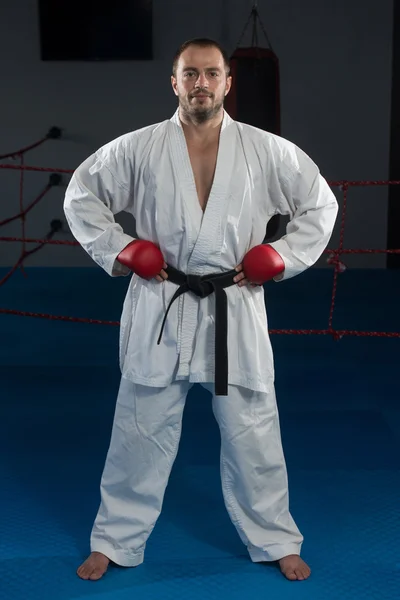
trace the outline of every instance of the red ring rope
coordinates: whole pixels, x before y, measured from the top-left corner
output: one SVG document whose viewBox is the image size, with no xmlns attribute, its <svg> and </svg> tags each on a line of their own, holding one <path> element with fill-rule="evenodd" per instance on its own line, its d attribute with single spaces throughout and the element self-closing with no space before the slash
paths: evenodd
<svg viewBox="0 0 400 600">
<path fill-rule="evenodd" d="M 19 213 L 0 222 L 0 227 L 19 219 L 21 220 L 21 237 L 2 236 L 0 242 L 20 242 L 22 246 L 22 252 L 17 262 L 0 282 L 0 288 L 7 281 L 18 268 L 23 269 L 23 264 L 26 258 L 33 253 L 39 251 L 45 244 L 72 246 L 81 246 L 77 241 L 70 241 L 54 240 L 50 238 L 56 231 L 52 231 L 45 239 L 27 238 L 25 234 L 26 216 L 45 196 L 53 185 L 57 185 L 60 179 L 51 179 L 62 174 L 72 174 L 74 170 L 66 169 L 47 168 L 25 165 L 24 154 L 51 139 L 55 139 L 60 136 L 60 129 L 52 128 L 46 137 L 31 145 L 16 152 L 0 156 L 0 161 L 9 158 L 14 159 L 18 157 L 20 164 L 16 165 L 5 163 L 0 163 L 0 169 L 17 170 L 20 174 Z M 343 202 L 340 223 L 340 236 L 338 248 L 324 250 L 328 257 L 327 262 L 334 266 L 333 288 L 328 321 L 328 328 L 324 330 L 314 330 L 274 329 L 270 330 L 270 334 L 291 335 L 331 335 L 336 341 L 345 336 L 399 338 L 400 332 L 386 332 L 337 330 L 333 328 L 333 321 L 339 276 L 347 268 L 341 260 L 342 255 L 361 254 L 400 254 L 400 249 L 344 249 L 344 236 L 349 188 L 363 186 L 379 186 L 400 185 L 400 181 L 388 181 L 384 180 L 368 181 L 343 181 L 327 181 L 331 187 L 339 187 L 343 195 Z M 24 175 L 25 171 L 31 171 L 54 174 L 50 177 L 50 182 L 43 190 L 34 201 L 24 208 L 23 200 L 24 184 Z M 120 322 L 36 313 L 0 308 L 0 314 L 14 315 L 82 323 L 119 326 Z M 37 244 L 36 248 L 26 251 L 26 244 Z"/>
</svg>

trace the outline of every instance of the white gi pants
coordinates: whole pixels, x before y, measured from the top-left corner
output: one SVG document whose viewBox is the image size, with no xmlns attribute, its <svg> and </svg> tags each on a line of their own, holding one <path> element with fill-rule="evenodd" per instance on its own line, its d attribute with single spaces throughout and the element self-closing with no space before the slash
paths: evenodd
<svg viewBox="0 0 400 600">
<path fill-rule="evenodd" d="M 164 495 L 180 441 L 182 418 L 187 394 L 192 384 L 185 381 L 178 381 L 165 388 L 156 388 L 139 385 L 122 378 L 118 395 L 110 444 L 100 486 L 101 504 L 91 533 L 91 550 L 101 552 L 116 564 L 123 566 L 137 566 L 143 562 L 146 543 L 161 512 Z M 275 561 L 290 554 L 300 554 L 303 539 L 289 512 L 287 471 L 282 447 L 275 393 L 267 394 L 229 385 L 228 396 L 214 396 L 214 384 L 201 384 L 213 394 L 213 410 L 221 432 L 221 475 L 224 500 L 229 515 L 253 562 Z"/>
</svg>

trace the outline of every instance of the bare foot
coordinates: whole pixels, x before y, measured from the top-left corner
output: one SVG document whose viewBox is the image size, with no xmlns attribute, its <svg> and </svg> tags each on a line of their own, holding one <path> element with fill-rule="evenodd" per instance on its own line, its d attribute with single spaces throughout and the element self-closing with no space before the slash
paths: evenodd
<svg viewBox="0 0 400 600">
<path fill-rule="evenodd" d="M 82 565 L 78 568 L 77 573 L 80 578 L 86 580 L 98 580 L 104 575 L 107 570 L 110 560 L 106 556 L 99 552 L 92 552 Z"/>
<path fill-rule="evenodd" d="M 308 578 L 311 574 L 311 570 L 307 564 L 297 555 L 288 555 L 278 561 L 281 570 L 283 574 L 287 579 L 292 580 L 304 580 Z"/>
</svg>

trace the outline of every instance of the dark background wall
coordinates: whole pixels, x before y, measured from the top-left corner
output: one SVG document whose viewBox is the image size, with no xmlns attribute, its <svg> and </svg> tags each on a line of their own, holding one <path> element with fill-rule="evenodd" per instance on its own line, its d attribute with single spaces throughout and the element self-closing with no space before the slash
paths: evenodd
<svg viewBox="0 0 400 600">
<path fill-rule="evenodd" d="M 130 130 L 169 118 L 177 106 L 170 84 L 171 60 L 174 52 L 183 40 L 196 36 L 211 36 L 225 44 L 230 53 L 234 50 L 252 5 L 252 1 L 208 0 L 195 4 L 182 0 L 153 0 L 153 60 L 110 62 L 41 61 L 38 8 L 36 0 L 22 0 L 17 3 L 3 3 L 0 12 L 1 131 L 0 154 L 16 150 L 42 137 L 53 124 L 63 128 L 63 139 L 49 142 L 26 156 L 26 162 L 31 165 L 73 169 L 87 156 L 104 143 Z M 399 137 L 391 135 L 392 101 L 393 1 L 319 0 L 266 0 L 258 2 L 259 11 L 274 49 L 280 60 L 281 86 L 282 136 L 290 139 L 313 157 L 327 179 L 387 179 L 396 172 L 396 166 L 389 161 L 391 144 L 399 157 Z M 388 243 L 388 188 L 368 188 L 350 189 L 345 241 L 347 247 L 386 248 Z M 68 176 L 63 187 L 56 188 L 28 215 L 26 235 L 39 238 L 46 234 L 52 219 L 63 218 L 62 203 Z M 27 260 L 29 265 L 71 266 L 92 264 L 82 250 L 63 247 L 48 247 Z M 0 170 L 0 220 L 18 212 L 19 173 Z M 47 182 L 47 174 L 27 173 L 25 177 L 25 203 L 31 202 Z M 19 244 L 0 243 L 0 266 L 12 265 L 20 254 Z M 369 267 L 386 267 L 386 257 L 372 256 L 345 259 L 350 266 Z M 20 222 L 1 228 L 1 235 L 20 235 Z M 134 230 L 134 221 L 122 215 L 119 219 L 130 232 Z M 70 239 L 69 233 L 60 233 L 57 238 Z M 337 226 L 331 245 L 338 242 Z M 394 244 L 393 226 L 390 237 Z"/>
</svg>

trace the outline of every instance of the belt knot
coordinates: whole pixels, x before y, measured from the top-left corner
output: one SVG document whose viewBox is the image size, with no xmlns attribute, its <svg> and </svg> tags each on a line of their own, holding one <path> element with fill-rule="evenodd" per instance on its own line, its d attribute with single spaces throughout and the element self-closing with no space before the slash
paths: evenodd
<svg viewBox="0 0 400 600">
<path fill-rule="evenodd" d="M 205 298 L 213 292 L 213 286 L 205 279 L 201 276 L 197 275 L 189 274 L 186 277 L 186 283 L 189 290 L 197 296 L 201 298 Z"/>
</svg>

